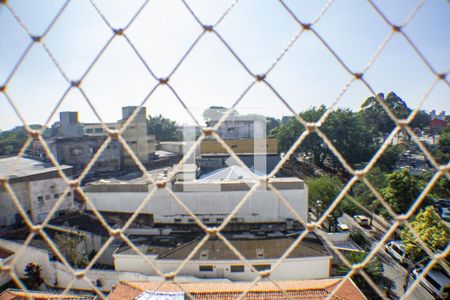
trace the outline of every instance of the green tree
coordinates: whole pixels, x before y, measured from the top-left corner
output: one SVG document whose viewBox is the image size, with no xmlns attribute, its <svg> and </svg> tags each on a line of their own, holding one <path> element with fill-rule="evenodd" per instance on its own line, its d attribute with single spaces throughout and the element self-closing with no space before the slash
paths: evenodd
<svg viewBox="0 0 450 300">
<path fill-rule="evenodd" d="M 411 111 L 403 100 L 393 92 L 390 92 L 385 98 L 383 92 L 377 95 L 378 99 L 372 96 L 366 99 L 362 105 L 360 112 L 365 124 L 367 124 L 375 135 L 378 135 L 384 138 L 395 128 L 395 124 L 381 105 L 379 100 L 381 100 L 393 113 L 397 118 L 404 119 L 408 117 Z"/>
<path fill-rule="evenodd" d="M 340 108 L 330 113 L 325 123 L 321 126 L 321 130 L 344 157 L 348 163 L 353 165 L 367 162 L 375 152 L 376 148 L 373 138 L 361 119 L 360 115 L 348 109 L 342 109 Z M 313 133 L 308 136 L 296 150 L 298 152 L 309 158 L 318 166 L 324 166 L 324 161 L 328 159 L 333 162 L 335 167 L 340 167 L 338 160 L 325 143 L 318 135 Z M 291 118 L 287 123 L 280 126 L 272 132 L 276 135 L 281 151 L 287 152 L 305 129 L 295 118 Z M 318 107 L 314 107 L 299 114 L 306 122 L 316 122 L 325 112 L 327 107 L 323 106 Z"/>
<path fill-rule="evenodd" d="M 324 211 L 328 208 L 338 195 L 342 189 L 343 185 L 337 178 L 329 176 L 322 176 L 317 178 L 307 180 L 309 205 L 315 212 L 317 218 L 320 218 Z M 333 211 L 337 213 L 337 211 Z"/>
<path fill-rule="evenodd" d="M 0 156 L 5 155 L 14 155 L 18 153 L 25 142 L 27 138 L 27 135 L 23 126 L 18 126 L 12 129 L 0 132 Z M 51 133 L 50 129 L 46 128 L 43 133 L 43 137 L 50 137 Z M 34 125 L 30 125 L 30 128 L 37 130 L 42 129 L 43 125 L 32 124 Z"/>
<path fill-rule="evenodd" d="M 348 163 L 352 165 L 360 164 L 369 161 L 375 152 L 377 147 L 374 143 L 373 137 L 367 127 L 363 122 L 362 118 L 358 114 L 353 112 L 349 109 L 338 109 L 330 114 L 324 125 L 323 131 L 328 137 L 336 148 L 341 153 Z M 336 156 L 329 151 L 331 159 L 335 162 L 335 165 L 340 165 Z"/>
<path fill-rule="evenodd" d="M 380 190 L 380 193 L 383 197 L 390 205 L 396 213 L 406 213 L 414 201 L 415 201 L 422 191 L 425 185 L 425 183 L 421 177 L 411 175 L 407 169 L 402 170 L 393 172 L 387 176 L 387 187 Z"/>
<path fill-rule="evenodd" d="M 430 126 L 431 118 L 431 116 L 426 112 L 422 110 L 419 110 L 416 114 L 413 120 L 411 121 L 410 125 L 413 129 L 416 128 L 423 130 L 427 127 Z"/>
<path fill-rule="evenodd" d="M 435 158 L 437 159 L 439 163 L 443 164 L 447 164 L 450 160 L 450 125 L 449 123 L 442 131 L 439 137 L 439 139 L 438 143 L 435 148 L 434 153 Z"/>
<path fill-rule="evenodd" d="M 378 161 L 377 160 L 377 165 L 384 171 L 393 171 L 398 160 L 399 160 L 400 156 L 405 150 L 405 146 L 401 144 L 396 144 L 398 145 L 389 145 L 380 157 Z"/>
<path fill-rule="evenodd" d="M 275 134 L 271 133 L 277 128 L 280 126 L 281 122 L 280 120 L 272 117 L 267 117 L 266 120 L 266 135 L 268 136 L 272 136 Z"/>
<path fill-rule="evenodd" d="M 422 210 L 418 213 L 411 225 L 422 241 L 432 249 L 435 253 L 443 250 L 450 242 L 450 230 L 447 225 L 444 224 L 438 213 L 433 206 L 429 206 Z M 401 238 L 405 246 L 405 252 L 407 256 L 413 263 L 426 258 L 427 254 L 422 248 L 413 234 L 407 227 L 401 233 Z"/>
<path fill-rule="evenodd" d="M 379 261 L 377 257 L 373 257 L 369 262 L 364 268 L 364 270 L 371 279 L 375 282 L 379 282 L 383 279 L 383 275 L 384 269 L 383 264 Z M 376 295 L 372 288 L 362 276 L 362 275 L 357 274 L 351 277 L 355 283 L 364 293 L 368 293 Z M 364 260 L 366 256 L 366 252 L 349 252 L 344 255 L 352 265 L 360 263 Z M 347 274 L 350 270 L 347 266 L 342 265 L 337 268 L 337 275 L 343 276 Z"/>
<path fill-rule="evenodd" d="M 388 215 L 385 209 L 365 183 L 359 181 L 353 186 L 352 191 L 355 200 L 368 209 L 376 214 L 380 214 L 384 216 L 388 216 Z M 366 177 L 370 183 L 374 186 L 375 189 L 380 190 L 387 186 L 387 175 L 379 166 L 374 167 Z"/>
<path fill-rule="evenodd" d="M 155 135 L 156 140 L 161 141 L 178 141 L 182 140 L 182 133 L 178 131 L 176 126 L 176 122 L 160 115 L 153 117 L 149 115 L 148 122 L 148 129 L 151 134 Z"/>
<path fill-rule="evenodd" d="M 280 126 L 271 132 L 277 137 L 280 151 L 287 152 L 305 129 L 293 116 L 289 118 L 284 118 L 284 123 Z M 327 155 L 324 143 L 317 135 L 314 134 L 307 137 L 296 151 L 301 153 L 308 157 L 310 157 L 316 165 L 322 166 Z M 319 107 L 313 107 L 301 113 L 300 115 L 306 122 L 316 122 L 320 117 L 326 111 L 326 107 L 323 105 Z"/>
<path fill-rule="evenodd" d="M 85 238 L 83 236 L 72 234 L 68 234 L 64 233 L 60 234 L 57 233 L 55 236 L 55 241 L 57 246 L 61 253 L 71 265 L 75 268 L 81 268 L 86 267 L 89 262 L 88 257 L 86 253 L 84 245 L 81 246 L 79 245 L 85 242 Z M 83 251 L 79 251 L 80 246 Z"/>
<path fill-rule="evenodd" d="M 41 275 L 42 270 L 41 266 L 32 262 L 31 262 L 26 265 L 26 266 L 24 270 L 25 274 L 25 281 L 28 288 L 34 290 L 38 289 L 44 282 L 44 281 Z"/>
</svg>

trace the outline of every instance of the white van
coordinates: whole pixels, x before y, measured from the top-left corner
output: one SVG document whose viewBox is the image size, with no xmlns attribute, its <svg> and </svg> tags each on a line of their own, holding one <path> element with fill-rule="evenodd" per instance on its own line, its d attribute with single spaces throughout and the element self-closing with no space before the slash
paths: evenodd
<svg viewBox="0 0 450 300">
<path fill-rule="evenodd" d="M 408 265 L 409 261 L 406 257 L 405 252 L 405 248 L 404 244 L 400 241 L 389 241 L 385 246 L 385 251 L 401 264 L 404 265 Z"/>
<path fill-rule="evenodd" d="M 450 280 L 449 275 L 444 273 L 437 270 L 430 270 L 424 277 L 421 281 L 420 284 L 426 288 L 430 292 L 440 299 L 450 299 Z M 420 268 L 416 268 L 412 271 L 413 275 L 413 278 L 418 278 L 423 269 Z"/>
</svg>

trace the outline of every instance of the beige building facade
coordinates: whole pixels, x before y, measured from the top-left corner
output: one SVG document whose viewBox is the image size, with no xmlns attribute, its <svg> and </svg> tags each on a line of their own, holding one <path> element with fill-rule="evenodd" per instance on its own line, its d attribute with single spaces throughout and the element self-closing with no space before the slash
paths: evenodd
<svg viewBox="0 0 450 300">
<path fill-rule="evenodd" d="M 25 158 L 12 157 L 8 158 L 0 159 L 0 177 L 6 177 L 16 198 L 33 223 L 39 223 L 43 221 L 61 196 L 64 198 L 55 215 L 59 215 L 73 207 L 73 196 L 72 192 L 62 195 L 67 186 L 66 182 L 60 177 L 55 167 L 50 163 L 45 163 Z M 11 196 L 5 188 L 0 186 L 0 226 L 7 226 L 22 223 L 23 219 Z M 72 167 L 63 165 L 60 168 L 69 175 L 71 171 Z"/>
</svg>

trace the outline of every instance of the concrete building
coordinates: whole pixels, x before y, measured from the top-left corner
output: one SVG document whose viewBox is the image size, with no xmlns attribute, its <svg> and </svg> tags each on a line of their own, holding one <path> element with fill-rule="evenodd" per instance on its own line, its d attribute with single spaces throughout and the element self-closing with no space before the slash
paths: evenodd
<svg viewBox="0 0 450 300">
<path fill-rule="evenodd" d="M 80 174 L 93 158 L 104 142 L 106 138 L 105 136 L 83 136 L 81 137 L 57 138 L 49 142 L 49 146 L 53 154 L 60 164 L 66 164 L 74 167 L 74 174 Z M 112 140 L 96 161 L 91 171 L 92 173 L 103 172 L 115 172 L 121 169 L 122 165 L 122 148 L 120 143 L 116 140 Z"/>
<path fill-rule="evenodd" d="M 46 141 L 50 148 L 53 154 L 61 164 L 66 164 L 74 166 L 74 173 L 78 175 L 84 169 L 107 138 L 106 128 L 116 130 L 120 129 L 137 107 L 136 106 L 122 107 L 122 119 L 115 123 L 80 123 L 78 116 L 78 112 L 60 112 L 60 122 L 55 123 L 52 127 L 55 137 Z M 155 159 L 156 145 L 155 137 L 147 132 L 147 126 L 146 109 L 144 106 L 129 125 L 122 135 L 125 140 L 143 164 L 146 164 Z M 135 164 L 130 155 L 117 140 L 112 140 L 97 161 L 91 170 L 91 173 L 117 172 L 123 168 L 135 167 Z M 36 140 L 27 151 L 27 156 L 44 161 L 49 161 L 41 144 Z"/>
<path fill-rule="evenodd" d="M 0 177 L 7 178 L 10 185 L 17 199 L 21 205 L 33 222 L 38 223 L 42 222 L 67 187 L 67 185 L 59 175 L 57 169 L 50 163 L 45 163 L 25 158 L 11 157 L 9 158 L 0 159 Z M 16 224 L 22 222 L 22 218 L 17 208 L 6 190 L 4 186 L 0 186 L 0 226 L 6 226 Z M 69 192 L 57 210 L 56 215 L 60 214 L 73 207 L 73 197 L 72 192 Z M 72 171 L 72 167 L 62 164 L 61 169 L 69 176 Z"/>
<path fill-rule="evenodd" d="M 215 172 L 198 180 L 169 183 L 169 187 L 189 208 L 195 214 L 205 223 L 221 223 L 248 192 L 255 183 L 253 176 L 240 167 L 232 166 Z M 87 184 L 85 188 L 85 192 L 95 207 L 101 212 L 133 213 L 149 192 L 154 188 L 153 184 L 146 182 L 142 179 L 125 182 L 111 181 L 104 180 Z M 269 188 L 261 185 L 249 198 L 232 219 L 232 223 L 281 223 L 295 218 L 292 214 Z M 173 223 L 186 224 L 194 223 L 193 219 L 187 213 L 165 189 L 158 189 L 153 196 L 152 200 L 147 203 L 140 213 L 148 215 L 155 224 Z M 275 178 L 270 181 L 298 214 L 307 221 L 308 201 L 308 193 L 307 188 L 303 181 L 297 178 L 289 177 L 287 178 Z M 88 211 L 93 208 L 87 207 Z"/>
<path fill-rule="evenodd" d="M 224 142 L 237 154 L 246 154 L 261 153 L 261 149 L 264 149 L 264 154 L 269 154 L 273 155 L 278 153 L 278 142 L 276 138 L 269 138 L 265 139 L 229 139 Z M 226 150 L 218 141 L 214 140 L 202 140 L 200 147 L 200 152 L 202 155 L 215 154 L 229 154 Z"/>
<path fill-rule="evenodd" d="M 83 135 L 83 126 L 79 121 L 79 117 L 78 112 L 60 112 L 60 121 L 52 126 L 55 133 L 56 137 L 70 138 L 71 137 L 79 137 Z"/>
<path fill-rule="evenodd" d="M 153 160 L 155 158 L 156 146 L 156 141 L 154 135 L 148 134 L 146 108 L 142 107 L 139 111 L 136 116 L 123 133 L 123 137 L 127 142 L 130 147 L 140 160 L 144 164 L 149 161 Z M 121 127 L 128 119 L 137 108 L 134 106 L 122 107 L 122 120 L 119 121 L 116 126 Z M 125 166 L 134 166 L 135 164 L 128 152 L 123 151 L 123 162 Z"/>
<path fill-rule="evenodd" d="M 120 281 L 108 296 L 108 300 L 133 300 L 172 299 L 183 300 L 192 298 L 206 300 L 221 300 L 238 299 L 245 291 L 248 294 L 242 299 L 267 300 L 267 299 L 276 300 L 286 299 L 286 291 L 288 299 L 295 300 L 325 300 L 323 299 L 336 300 L 348 299 L 355 300 L 367 300 L 365 296 L 358 288 L 351 279 L 347 279 L 343 282 L 344 278 L 329 278 L 331 279 L 309 280 L 300 280 L 278 281 L 276 286 L 272 281 L 264 281 L 254 284 L 247 282 L 204 282 L 182 283 L 164 283 L 147 281 L 141 282 Z M 333 290 L 335 290 L 334 296 L 330 297 Z M 279 289 L 282 288 L 285 292 Z"/>
<path fill-rule="evenodd" d="M 265 133 L 266 123 L 265 116 L 260 116 L 254 115 L 250 117 L 244 116 L 231 116 L 230 119 L 224 121 L 220 127 L 218 128 L 217 132 L 223 139 L 228 140 L 253 139 L 258 137 L 261 133 Z M 218 122 L 218 120 L 212 120 L 207 122 L 207 126 L 214 127 Z"/>
<path fill-rule="evenodd" d="M 217 131 L 218 134 L 233 151 L 237 154 L 261 153 L 268 154 L 278 154 L 278 141 L 274 138 L 267 138 L 266 133 L 266 120 L 264 116 L 256 115 L 252 115 L 250 116 L 233 116 L 228 120 L 224 121 Z M 227 153 L 225 149 L 215 139 L 208 138 L 201 142 L 201 154 L 222 154 Z M 207 121 L 207 126 L 212 127 L 214 126 L 219 122 L 216 120 Z"/>
<path fill-rule="evenodd" d="M 257 271 L 271 271 L 271 278 L 275 280 L 311 279 L 326 278 L 330 277 L 332 256 L 317 237 L 312 233 L 305 238 L 294 248 L 290 255 L 275 269 L 271 270 L 274 265 L 293 243 L 296 239 L 287 237 L 275 238 L 251 239 L 229 239 L 230 243 L 240 252 Z M 242 262 L 222 240 L 216 239 L 210 239 L 197 250 L 200 242 L 200 238 L 173 248 L 155 245 L 141 245 L 140 249 L 148 260 L 152 262 L 161 272 L 166 273 L 174 272 L 185 259 L 194 251 L 194 254 L 181 270 L 179 274 L 183 276 L 194 276 L 200 278 L 224 278 L 236 281 L 253 281 L 259 274 Z M 120 248 L 113 254 L 115 271 L 123 271 L 136 272 L 149 275 L 156 275 L 155 270 L 130 248 Z"/>
</svg>

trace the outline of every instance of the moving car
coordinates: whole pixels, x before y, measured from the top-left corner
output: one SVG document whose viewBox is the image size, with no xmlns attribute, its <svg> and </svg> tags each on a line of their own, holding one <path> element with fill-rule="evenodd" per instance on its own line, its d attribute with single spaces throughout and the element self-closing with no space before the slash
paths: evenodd
<svg viewBox="0 0 450 300">
<path fill-rule="evenodd" d="M 401 264 L 405 265 L 409 264 L 409 260 L 406 257 L 405 252 L 405 248 L 404 244 L 400 241 L 389 241 L 385 246 L 385 251 L 397 261 Z"/>
<path fill-rule="evenodd" d="M 339 223 L 337 225 L 338 230 L 341 231 L 347 231 L 349 230 L 349 226 L 347 224 Z"/>
<path fill-rule="evenodd" d="M 356 215 L 355 214 L 354 219 L 360 226 L 366 227 L 370 226 L 370 222 L 369 218 L 363 215 Z"/>
</svg>

